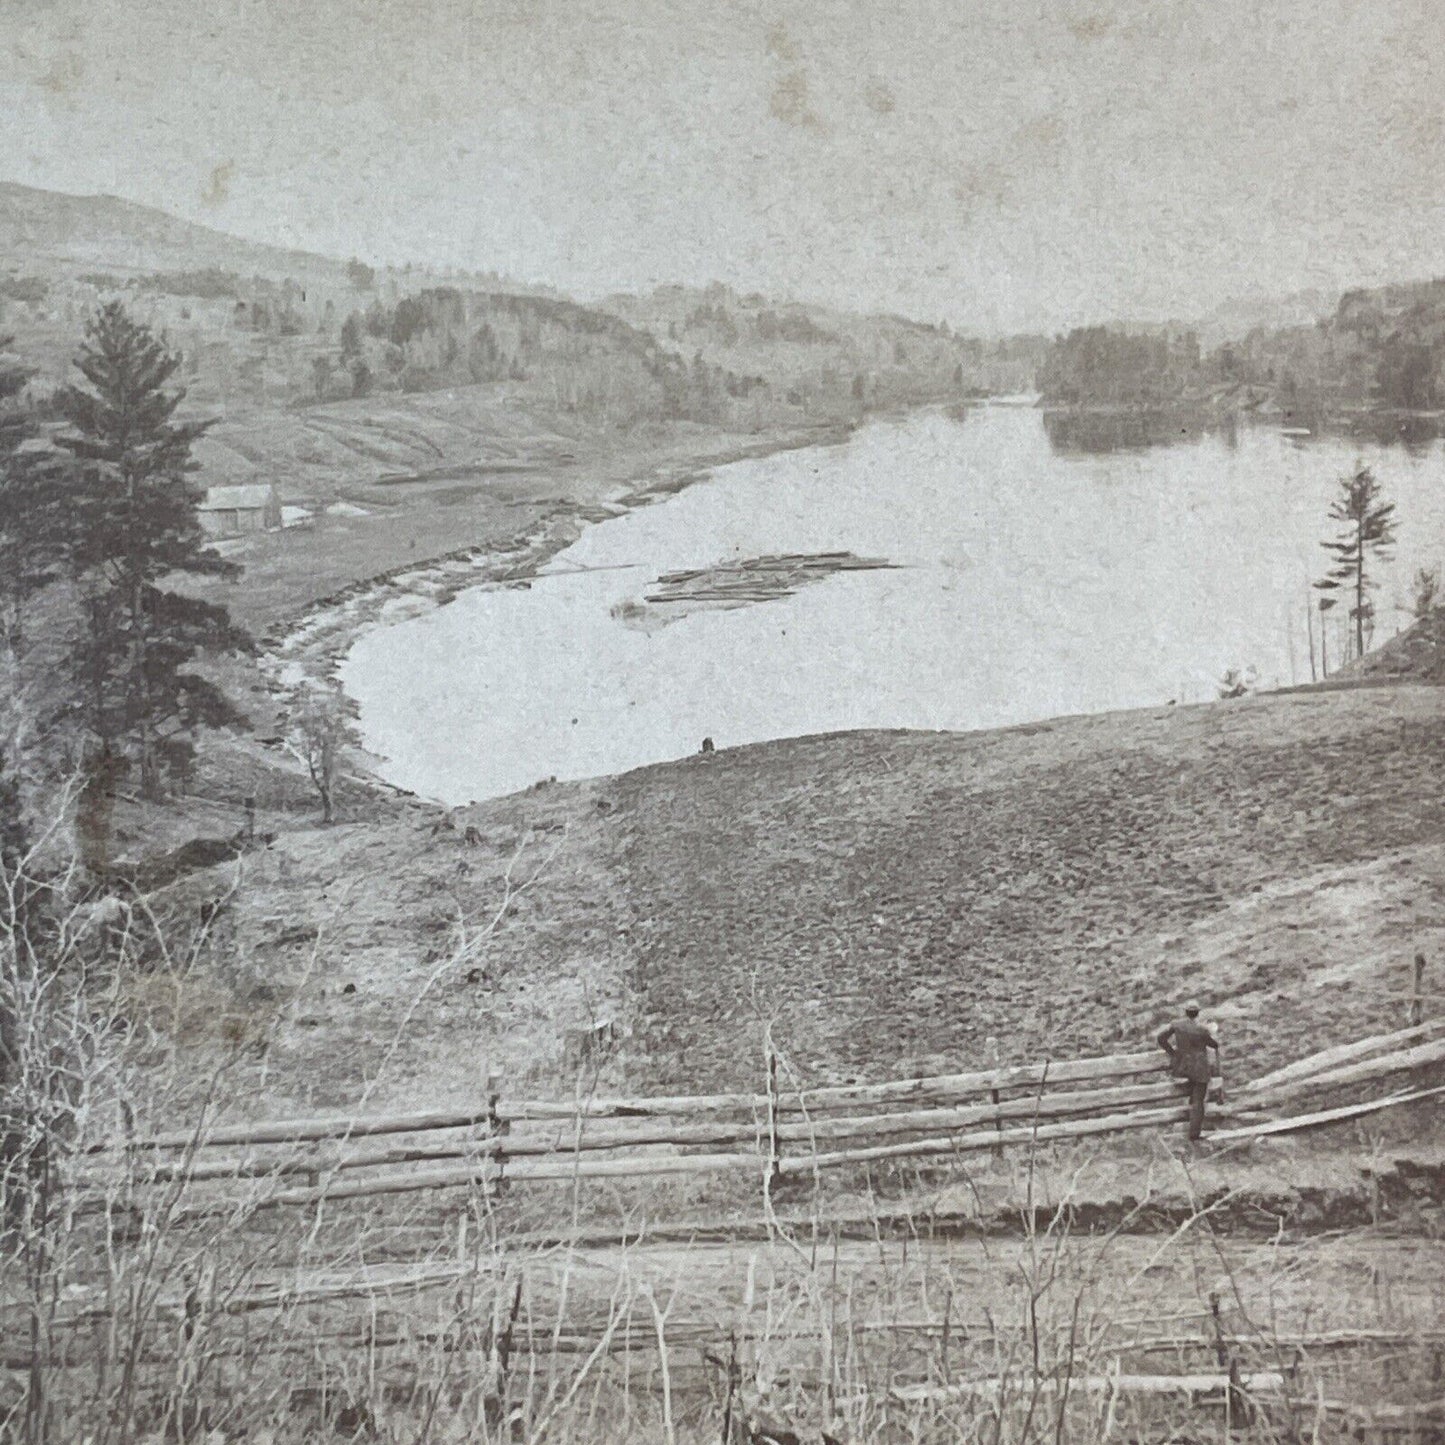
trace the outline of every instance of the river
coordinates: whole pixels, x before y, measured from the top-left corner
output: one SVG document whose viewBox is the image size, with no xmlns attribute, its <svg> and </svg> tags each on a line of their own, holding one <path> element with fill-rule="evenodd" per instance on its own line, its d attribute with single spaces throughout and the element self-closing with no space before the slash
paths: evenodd
<svg viewBox="0 0 1445 1445">
<path fill-rule="evenodd" d="M 1254 668 L 1263 687 L 1310 680 L 1309 585 L 1327 562 L 1320 545 L 1337 480 L 1363 459 L 1398 506 L 1396 560 L 1381 570 L 1377 636 L 1404 626 L 1414 570 L 1445 559 L 1445 443 L 1405 449 L 1335 437 L 1305 438 L 1262 427 L 1184 436 L 1169 444 L 1077 449 L 1051 439 L 1041 412 L 1022 406 L 983 406 L 955 415 L 932 411 L 866 425 L 845 443 L 736 462 L 663 502 L 591 526 L 527 588 L 476 587 L 436 610 L 372 629 L 353 645 L 342 680 L 360 707 L 363 736 L 391 782 L 452 805 L 510 792 L 544 779 L 596 776 L 695 752 L 705 736 L 724 746 L 848 728 L 977 729 L 1081 712 L 1211 699 L 1225 668 Z M 701 608 L 661 625 L 638 626 L 635 605 L 664 573 L 771 554 L 825 552 L 885 558 L 893 569 L 841 572 L 785 597 L 729 610 Z M 1336 659 L 1342 638 L 1332 630 L 1327 644 Z"/>
</svg>

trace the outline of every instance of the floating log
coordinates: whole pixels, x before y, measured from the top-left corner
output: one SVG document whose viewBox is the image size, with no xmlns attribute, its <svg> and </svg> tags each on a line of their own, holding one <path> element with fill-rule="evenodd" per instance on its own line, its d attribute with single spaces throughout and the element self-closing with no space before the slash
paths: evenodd
<svg viewBox="0 0 1445 1445">
<path fill-rule="evenodd" d="M 812 554 L 783 554 L 717 563 L 711 566 L 663 573 L 653 585 L 659 590 L 645 597 L 649 604 L 704 603 L 775 600 L 839 572 L 888 569 L 895 565 L 884 559 L 861 557 L 847 551 Z"/>
</svg>

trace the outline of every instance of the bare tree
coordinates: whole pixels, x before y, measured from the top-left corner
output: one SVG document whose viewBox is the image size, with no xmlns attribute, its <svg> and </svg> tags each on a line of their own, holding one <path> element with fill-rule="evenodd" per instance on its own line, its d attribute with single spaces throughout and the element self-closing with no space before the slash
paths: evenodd
<svg viewBox="0 0 1445 1445">
<path fill-rule="evenodd" d="M 359 745 L 360 739 L 354 723 L 355 705 L 337 688 L 304 682 L 293 691 L 288 711 L 287 748 L 306 767 L 321 803 L 324 824 L 334 822 L 336 786 L 342 752 L 346 747 Z"/>
</svg>

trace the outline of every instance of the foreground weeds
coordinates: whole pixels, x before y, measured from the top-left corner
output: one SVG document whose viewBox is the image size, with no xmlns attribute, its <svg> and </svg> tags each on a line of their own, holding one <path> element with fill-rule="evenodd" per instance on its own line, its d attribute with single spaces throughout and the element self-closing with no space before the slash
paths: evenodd
<svg viewBox="0 0 1445 1445">
<path fill-rule="evenodd" d="M 191 1021 L 204 989 L 190 987 L 204 940 L 151 904 L 94 899 L 75 875 L 26 860 L 7 870 L 3 915 L 4 1092 L 0 1254 L 0 1439 L 44 1445 L 243 1440 L 278 1444 L 336 1438 L 405 1442 L 787 1442 L 1084 1442 L 1248 1438 L 1310 1443 L 1383 1432 L 1398 1440 L 1440 1438 L 1427 1403 L 1444 1394 L 1445 1289 L 1439 1245 L 1369 1229 L 1303 1240 L 1230 1238 L 1219 1227 L 1234 1200 L 1202 1195 L 1167 1229 L 1143 1228 L 1161 1191 L 1191 1195 L 1189 1168 L 1164 1152 L 1107 1229 L 1080 1233 L 1074 1206 L 1088 1157 L 1033 1148 L 992 1167 L 1018 1209 L 1011 1235 L 938 1238 L 893 1177 L 885 1203 L 865 1173 L 857 1183 L 871 1206 L 840 1226 L 819 1189 L 780 1201 L 761 1174 L 745 1201 L 750 1243 L 680 1242 L 667 1226 L 670 1194 L 577 1180 L 502 1193 L 478 1186 L 394 1199 L 274 1201 L 301 1173 L 312 1186 L 328 1178 L 325 1160 L 293 1148 L 267 1149 L 265 1168 L 221 1180 L 204 1177 L 200 1131 L 228 1098 L 246 1039 L 199 1079 L 178 1068 L 159 1029 L 137 1038 L 137 998 Z M 113 1146 L 180 1117 L 197 1121 L 193 1143 L 166 1154 Z M 951 1187 L 974 1187 L 960 1164 Z"/>
</svg>

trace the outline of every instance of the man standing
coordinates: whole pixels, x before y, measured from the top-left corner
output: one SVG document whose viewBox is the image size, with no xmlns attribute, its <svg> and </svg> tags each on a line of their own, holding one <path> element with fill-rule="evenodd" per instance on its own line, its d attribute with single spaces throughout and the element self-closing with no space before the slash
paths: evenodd
<svg viewBox="0 0 1445 1445">
<path fill-rule="evenodd" d="M 1191 1141 L 1199 1139 L 1202 1133 L 1206 1100 L 1211 1072 L 1208 1050 L 1213 1048 L 1218 1062 L 1220 1045 L 1207 1028 L 1198 1021 L 1199 1005 L 1192 1001 L 1185 1005 L 1183 1019 L 1168 1025 L 1157 1034 L 1157 1041 L 1171 1058 L 1171 1073 L 1189 1082 L 1189 1137 Z"/>
</svg>

